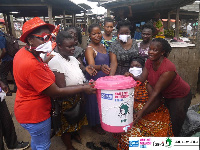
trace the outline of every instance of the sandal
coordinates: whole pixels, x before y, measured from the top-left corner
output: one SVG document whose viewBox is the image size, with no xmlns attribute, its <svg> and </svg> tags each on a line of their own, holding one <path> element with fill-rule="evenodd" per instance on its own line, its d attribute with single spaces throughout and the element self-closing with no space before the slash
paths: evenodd
<svg viewBox="0 0 200 150">
<path fill-rule="evenodd" d="M 102 150 L 102 148 L 101 147 L 95 146 L 96 145 L 92 142 L 87 142 L 86 145 L 86 147 L 92 150 Z"/>
<path fill-rule="evenodd" d="M 100 145 L 105 148 L 109 148 L 111 150 L 118 150 L 109 143 L 105 142 L 100 142 Z"/>
</svg>

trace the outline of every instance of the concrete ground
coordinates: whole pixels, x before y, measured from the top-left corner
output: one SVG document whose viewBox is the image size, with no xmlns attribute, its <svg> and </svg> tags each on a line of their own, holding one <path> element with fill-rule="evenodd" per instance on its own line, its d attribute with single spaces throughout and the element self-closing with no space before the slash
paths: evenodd
<svg viewBox="0 0 200 150">
<path fill-rule="evenodd" d="M 84 126 L 82 129 L 82 132 L 80 133 L 82 140 L 82 142 L 83 144 L 76 143 L 74 140 L 73 143 L 74 147 L 79 150 L 89 150 L 86 146 L 86 142 L 93 142 L 98 146 L 100 146 L 100 144 L 99 144 L 101 141 L 108 142 L 115 147 L 117 147 L 117 140 L 113 138 L 112 134 L 107 132 L 106 135 L 99 135 L 91 130 L 88 126 Z M 15 94 L 14 92 L 12 96 L 7 96 L 6 99 L 7 104 L 8 108 L 12 114 L 12 116 L 14 123 L 16 131 L 18 138 L 19 141 L 29 141 L 29 143 L 31 139 L 29 134 L 26 130 L 22 128 L 18 122 L 16 120 L 14 113 L 14 108 Z M 51 139 L 51 145 L 50 150 L 64 150 L 66 149 L 60 138 L 55 136 Z M 198 94 L 196 94 L 192 101 L 192 105 L 199 103 L 200 103 L 200 95 Z M 31 150 L 31 148 L 26 149 L 29 150 Z M 102 150 L 106 150 L 105 148 Z"/>
</svg>

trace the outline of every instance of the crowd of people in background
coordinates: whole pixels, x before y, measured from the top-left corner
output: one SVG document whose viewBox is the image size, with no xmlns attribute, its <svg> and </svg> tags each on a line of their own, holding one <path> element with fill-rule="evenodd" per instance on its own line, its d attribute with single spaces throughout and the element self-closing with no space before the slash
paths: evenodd
<svg viewBox="0 0 200 150">
<path fill-rule="evenodd" d="M 59 115 L 60 121 L 55 123 L 59 124 L 57 130 L 54 131 L 56 136 L 60 136 L 67 149 L 68 150 L 76 150 L 72 144 L 73 138 L 78 144 L 82 142 L 79 132 L 84 125 L 88 125 L 95 132 L 101 135 L 106 133 L 102 128 L 100 122 L 100 118 L 96 94 L 95 82 L 98 78 L 106 76 L 123 75 L 130 76 L 137 81 L 141 81 L 141 85 L 135 88 L 134 99 L 134 123 L 130 130 L 125 133 L 114 135 L 112 137 L 118 139 L 118 150 L 129 150 L 129 137 L 141 136 L 152 137 L 165 136 L 163 137 L 179 136 L 181 128 L 185 119 L 187 110 L 190 105 L 192 98 L 189 85 L 180 77 L 176 71 L 175 65 L 167 58 L 171 51 L 171 47 L 165 39 L 154 37 L 163 35 L 163 25 L 158 14 L 155 15 L 154 19 L 142 26 L 141 34 L 142 42 L 138 43 L 133 39 L 132 28 L 132 24 L 128 19 L 123 16 L 124 12 L 119 11 L 121 14 L 116 26 L 117 36 L 112 33 L 115 24 L 112 18 L 105 18 L 104 23 L 104 33 L 102 34 L 99 24 L 91 24 L 88 28 L 89 38 L 89 42 L 85 50 L 80 47 L 82 40 L 82 36 L 78 27 L 67 27 L 63 30 L 59 30 L 55 37 L 51 35 L 55 30 L 55 26 L 47 23 L 38 17 L 31 19 L 24 23 L 20 40 L 27 44 L 19 50 L 13 59 L 8 56 L 1 54 L 2 63 L 0 71 L 1 75 L 1 80 L 0 85 L 5 91 L 10 92 L 6 79 L 8 70 L 2 69 L 6 67 L 11 68 L 13 63 L 13 72 L 17 90 L 14 109 L 16 118 L 20 125 L 30 133 L 31 137 L 31 146 L 32 150 L 42 149 L 46 150 L 50 149 L 51 126 L 55 109 L 59 109 Z M 8 125 L 12 125 L 13 136 L 8 138 L 6 134 L 0 135 L 0 147 L 2 147 L 3 136 L 7 137 L 6 143 L 9 149 L 9 140 L 14 137 L 11 147 L 28 147 L 29 143 L 25 142 L 21 143 L 16 140 L 16 136 L 11 117 Z M 79 114 L 77 121 L 72 123 L 70 119 L 70 116 L 66 117 L 70 110 L 79 107 L 85 107 L 81 115 Z M 5 43 L 5 39 L 0 31 L 0 47 L 6 54 Z M 4 130 L 3 125 L 6 115 L 0 118 L 0 133 Z M 7 104 L 0 103 L 0 107 Z M 1 71 L 6 70 L 6 74 Z M 53 111 L 52 106 L 57 106 L 55 107 Z M 89 149 L 91 145 L 87 144 Z M 52 50 L 52 42 L 54 46 Z"/>
</svg>

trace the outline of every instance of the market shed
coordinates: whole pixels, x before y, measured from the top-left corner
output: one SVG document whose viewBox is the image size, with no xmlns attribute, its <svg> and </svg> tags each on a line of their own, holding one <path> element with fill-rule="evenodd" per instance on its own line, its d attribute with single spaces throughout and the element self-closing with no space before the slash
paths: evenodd
<svg viewBox="0 0 200 150">
<path fill-rule="evenodd" d="M 12 18 L 10 19 L 10 14 L 11 15 L 13 15 L 15 17 L 33 17 L 37 16 L 42 17 L 48 17 L 49 19 L 49 23 L 53 24 L 53 17 L 56 16 L 63 15 L 64 21 L 65 19 L 65 14 L 72 15 L 72 23 L 74 26 L 75 22 L 75 14 L 79 14 L 86 11 L 87 10 L 69 0 L 0 0 L 0 13 L 2 13 L 4 14 L 4 18 L 7 23 L 8 20 L 8 24 L 10 24 L 9 21 L 11 20 L 12 22 Z M 12 25 L 8 25 L 9 28 L 11 28 L 11 26 Z"/>
<path fill-rule="evenodd" d="M 129 8 L 131 5 L 132 15 L 132 19 L 135 21 L 142 21 L 146 22 L 146 21 L 150 20 L 155 12 L 159 12 L 161 14 L 162 18 L 168 18 L 168 22 L 171 18 L 176 19 L 176 37 L 179 37 L 179 20 L 184 19 L 195 19 L 199 17 L 200 15 L 199 13 L 194 11 L 190 12 L 186 10 L 181 10 L 180 7 L 186 6 L 186 5 L 194 3 L 195 0 L 124 0 L 126 1 L 118 0 L 118 1 L 106 3 L 103 3 L 102 6 L 106 8 L 108 13 L 106 14 L 110 14 L 110 12 L 118 13 L 120 9 L 124 9 L 126 12 L 126 14 L 128 14 Z M 174 63 L 180 76 L 190 85 L 192 93 L 195 95 L 197 91 L 197 87 L 198 79 L 199 77 L 199 84 L 200 82 L 200 74 L 198 78 L 200 63 L 200 46 L 196 45 L 191 46 L 187 46 L 181 43 L 176 43 L 172 48 L 172 50 L 168 58 Z M 200 35 L 199 31 L 198 34 Z"/>
<path fill-rule="evenodd" d="M 69 0 L 0 0 L 0 12 L 2 13 L 11 14 L 15 16 L 16 17 L 24 17 L 43 16 L 48 16 L 48 12 L 51 11 L 52 11 L 52 16 L 62 15 L 64 10 L 66 13 L 67 14 L 79 14 L 82 12 L 86 11 L 84 8 L 76 4 Z M 19 12 L 15 14 L 10 13 L 13 12 Z"/>
<path fill-rule="evenodd" d="M 156 12 L 160 12 L 162 17 L 164 18 L 168 18 L 168 12 L 174 11 L 175 10 L 180 7 L 190 4 L 191 4 L 196 0 L 124 0 L 126 1 L 124 1 L 120 0 L 111 2 L 105 3 L 104 2 L 101 6 L 105 7 L 108 11 L 108 14 L 110 14 L 110 10 L 111 11 L 115 13 L 120 9 L 118 8 L 126 9 L 124 10 L 128 11 L 128 6 L 131 6 L 132 10 L 132 15 L 133 19 L 137 20 L 141 20 L 141 17 L 143 21 L 151 19 L 153 13 Z"/>
</svg>

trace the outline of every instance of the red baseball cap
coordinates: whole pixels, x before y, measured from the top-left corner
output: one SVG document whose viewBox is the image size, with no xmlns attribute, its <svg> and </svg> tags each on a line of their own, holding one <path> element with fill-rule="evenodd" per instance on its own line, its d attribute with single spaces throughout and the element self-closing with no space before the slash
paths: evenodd
<svg viewBox="0 0 200 150">
<path fill-rule="evenodd" d="M 26 39 L 29 34 L 33 31 L 39 27 L 44 26 L 48 26 L 51 32 L 54 30 L 55 26 L 51 24 L 45 23 L 42 19 L 38 17 L 34 17 L 34 18 L 29 20 L 25 22 L 22 28 L 22 34 L 20 38 L 21 41 L 26 43 Z"/>
</svg>

